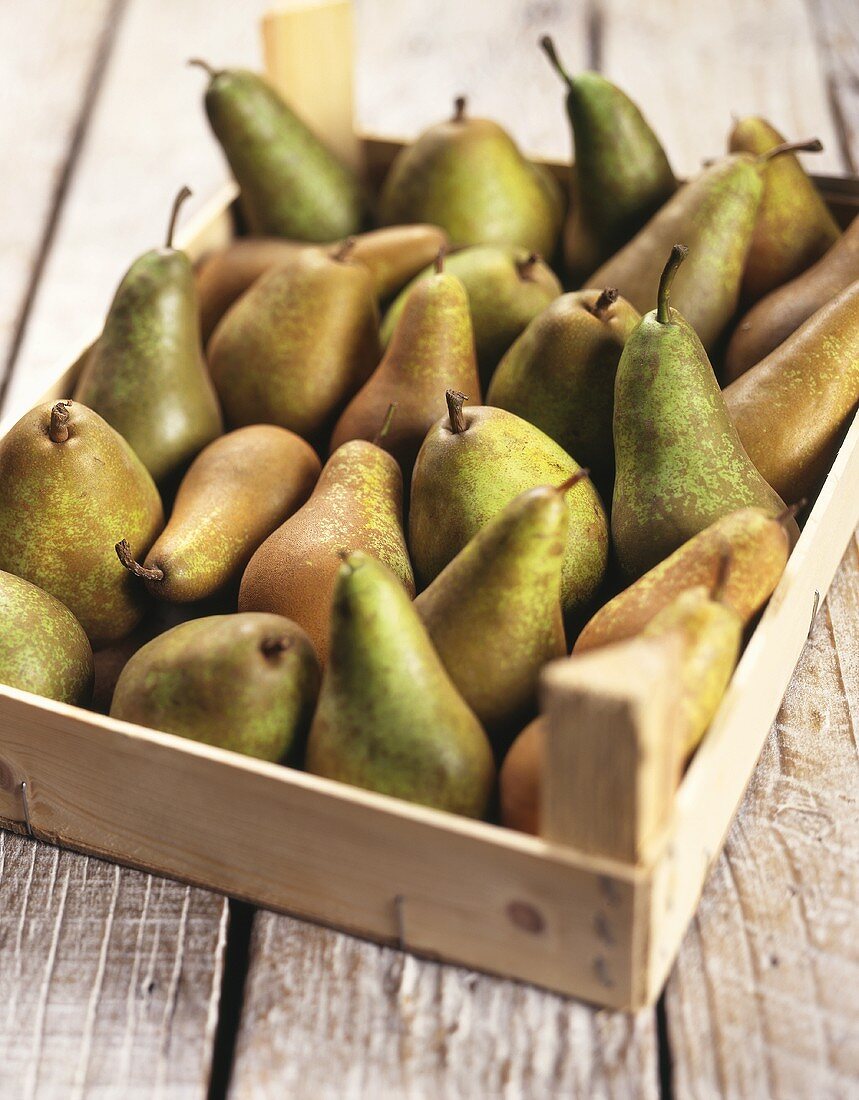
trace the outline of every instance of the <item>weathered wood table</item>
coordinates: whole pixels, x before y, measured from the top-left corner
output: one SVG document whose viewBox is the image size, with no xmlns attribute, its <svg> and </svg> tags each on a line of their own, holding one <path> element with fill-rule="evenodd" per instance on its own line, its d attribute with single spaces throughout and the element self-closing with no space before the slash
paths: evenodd
<svg viewBox="0 0 859 1100">
<path fill-rule="evenodd" d="M 625 1018 L 524 986 L 422 961 L 289 918 L 251 911 L 218 897 L 0 832 L 0 1098 L 41 1097 L 296 1097 L 715 1097 L 845 1097 L 859 1094 L 859 830 L 856 735 L 859 728 L 859 551 L 854 539 L 808 642 L 738 818 L 658 1009 Z M 96 329 L 119 277 L 134 256 L 158 241 L 176 186 L 188 182 L 202 201 L 226 175 L 202 116 L 200 76 L 182 64 L 191 53 L 222 63 L 258 63 L 257 17 L 267 0 L 53 0 L 51 4 L 6 0 L 0 4 L 0 128 L 6 168 L 0 177 L 0 390 L 8 407 L 25 408 Z M 722 149 L 731 113 L 764 113 L 793 138 L 818 134 L 827 145 L 814 170 L 843 173 L 859 166 L 859 20 L 854 0 L 734 0 L 697 4 L 658 0 L 632 7 L 617 0 L 499 0 L 468 4 L 445 0 L 363 0 L 358 5 L 360 119 L 365 128 L 400 136 L 444 115 L 454 94 L 467 91 L 477 112 L 497 116 L 535 153 L 566 156 L 568 140 L 558 84 L 535 45 L 539 32 L 555 33 L 570 67 L 596 66 L 615 78 L 645 106 L 681 174 Z"/>
</svg>

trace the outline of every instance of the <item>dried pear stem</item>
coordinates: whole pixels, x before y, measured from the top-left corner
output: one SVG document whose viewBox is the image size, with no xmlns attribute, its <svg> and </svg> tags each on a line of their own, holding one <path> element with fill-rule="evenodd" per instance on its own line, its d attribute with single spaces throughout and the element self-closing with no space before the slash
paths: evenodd
<svg viewBox="0 0 859 1100">
<path fill-rule="evenodd" d="M 148 568 L 139 564 L 133 557 L 127 540 L 123 539 L 114 546 L 119 560 L 124 567 L 135 576 L 146 581 L 159 582 L 164 581 L 164 571 L 157 567 Z"/>
<path fill-rule="evenodd" d="M 688 254 L 688 248 L 681 244 L 675 244 L 672 248 L 671 253 L 660 278 L 657 299 L 657 321 L 662 324 L 670 324 L 670 307 L 669 302 L 671 285 L 678 269 Z"/>
<path fill-rule="evenodd" d="M 205 71 L 211 79 L 214 79 L 220 75 L 220 70 L 217 70 L 206 61 L 197 57 L 186 60 L 187 66 L 198 67 Z"/>
<path fill-rule="evenodd" d="M 444 244 L 440 246 L 434 262 L 434 269 L 436 274 L 441 274 L 444 270 L 444 265 L 448 248 Z"/>
<path fill-rule="evenodd" d="M 565 83 L 572 89 L 573 83 L 572 78 L 561 62 L 553 40 L 550 35 L 545 35 L 539 40 L 539 44 L 547 56 L 550 62 Z"/>
<path fill-rule="evenodd" d="M 798 514 L 807 504 L 807 498 L 801 498 L 800 500 L 787 507 L 775 517 L 775 521 L 783 526 L 787 525 L 791 519 L 795 519 Z"/>
<path fill-rule="evenodd" d="M 823 145 L 819 138 L 813 138 L 802 141 L 786 142 L 782 143 L 763 153 L 758 155 L 757 159 L 759 163 L 765 163 L 774 158 L 786 153 L 802 152 L 815 153 L 823 151 Z"/>
<path fill-rule="evenodd" d="M 389 404 L 382 426 L 379 431 L 375 436 L 372 441 L 374 445 L 379 446 L 389 433 L 394 416 L 398 406 L 397 402 L 393 402 Z"/>
<path fill-rule="evenodd" d="M 71 402 L 65 401 L 61 401 L 54 405 L 51 411 L 50 423 L 48 431 L 49 436 L 52 442 L 59 444 L 65 443 L 69 438 L 70 433 L 68 428 L 69 414 L 68 410 L 71 406 Z"/>
<path fill-rule="evenodd" d="M 457 123 L 464 121 L 467 104 L 467 100 L 465 96 L 460 95 L 455 98 L 454 103 L 454 114 L 452 117 L 452 121 Z"/>
<path fill-rule="evenodd" d="M 733 551 L 729 548 L 725 548 L 722 552 L 717 567 L 717 571 L 711 589 L 710 597 L 713 601 L 719 603 L 723 602 L 733 565 L 734 557 Z"/>
<path fill-rule="evenodd" d="M 451 431 L 455 434 L 460 434 L 466 430 L 466 425 L 462 409 L 464 402 L 468 400 L 468 397 L 460 392 L 448 388 L 445 393 L 449 413 L 450 425 Z"/>
<path fill-rule="evenodd" d="M 590 308 L 590 312 L 599 319 L 602 319 L 604 314 L 617 300 L 619 296 L 619 289 L 612 287 L 606 287 L 600 294 L 593 306 Z"/>
<path fill-rule="evenodd" d="M 351 236 L 344 239 L 330 255 L 333 260 L 339 262 L 344 262 L 350 255 L 354 249 L 356 242 L 355 236 Z"/>
<path fill-rule="evenodd" d="M 576 485 L 590 476 L 590 468 L 580 468 L 576 473 L 556 487 L 556 491 L 564 495 Z"/>
<path fill-rule="evenodd" d="M 517 260 L 515 264 L 518 276 L 523 281 L 534 281 L 532 276 L 533 268 L 541 261 L 541 256 L 536 252 L 532 252 L 523 260 Z"/>
<path fill-rule="evenodd" d="M 192 194 L 191 189 L 184 185 L 176 195 L 172 205 L 166 238 L 165 247 L 169 249 L 173 249 L 173 241 L 174 233 L 180 209 L 183 204 Z"/>
</svg>

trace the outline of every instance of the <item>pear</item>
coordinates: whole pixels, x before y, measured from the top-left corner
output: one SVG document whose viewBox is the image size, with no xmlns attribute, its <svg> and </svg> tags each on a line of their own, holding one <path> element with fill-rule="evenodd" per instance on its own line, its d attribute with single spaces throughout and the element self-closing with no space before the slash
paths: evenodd
<svg viewBox="0 0 859 1100">
<path fill-rule="evenodd" d="M 212 597 L 238 580 L 256 548 L 309 497 L 322 467 L 314 450 L 296 434 L 272 425 L 255 425 L 236 430 L 211 443 L 196 459 L 179 486 L 170 520 L 141 565 L 134 561 L 125 539 L 116 546 L 121 563 L 145 583 L 150 593 L 160 599 L 180 604 Z"/>
<path fill-rule="evenodd" d="M 92 695 L 94 675 L 93 654 L 87 637 L 78 621 L 62 602 L 28 581 L 0 570 L 0 684 L 69 704 L 87 707 Z"/>
<path fill-rule="evenodd" d="M 690 247 L 690 260 L 678 277 L 674 295 L 677 308 L 692 327 L 705 348 L 711 349 L 736 311 L 745 264 L 750 249 L 763 193 L 763 173 L 773 158 L 799 149 L 810 150 L 819 146 L 818 142 L 783 145 L 757 157 L 747 154 L 735 154 L 716 162 L 682 186 L 625 246 L 591 275 L 586 286 L 598 289 L 613 285 L 640 313 L 648 310 L 655 298 L 665 256 L 675 241 L 683 241 Z"/>
<path fill-rule="evenodd" d="M 258 423 L 274 423 L 313 441 L 325 435 L 349 399 L 368 378 L 379 361 L 378 316 L 373 279 L 366 267 L 349 260 L 350 241 L 333 252 L 302 251 L 289 263 L 265 274 L 230 308 L 213 333 L 208 348 L 210 369 L 229 424 L 234 427 Z"/>
<path fill-rule="evenodd" d="M 789 154 L 770 160 L 763 169 L 764 189 L 742 280 L 741 299 L 746 305 L 755 302 L 774 289 L 800 274 L 821 257 L 840 235 L 839 229 L 821 196 L 796 157 Z M 736 120 L 729 138 L 729 151 L 761 154 L 785 144 L 786 139 L 764 119 L 756 116 Z"/>
<path fill-rule="evenodd" d="M 580 653 L 638 635 L 658 613 L 678 596 L 692 587 L 701 586 L 711 589 L 716 586 L 726 552 L 731 555 L 731 568 L 722 588 L 721 601 L 735 609 L 745 626 L 749 624 L 766 603 L 784 572 L 794 539 L 795 525 L 793 507 L 776 517 L 759 508 L 751 507 L 728 513 L 690 539 L 598 610 L 584 628 L 575 643 L 574 652 Z"/>
<path fill-rule="evenodd" d="M 535 253 L 527 253 L 524 249 L 492 246 L 477 246 L 462 249 L 445 257 L 445 269 L 462 281 L 468 296 L 482 388 L 487 387 L 501 357 L 533 318 L 562 293 L 561 285 L 549 266 Z M 435 268 L 426 268 L 392 303 L 383 320 L 381 335 L 383 346 L 389 344 L 415 282 L 432 276 Z"/>
<path fill-rule="evenodd" d="M 500 749 L 509 735 L 519 728 L 536 707 L 537 677 L 547 661 L 567 653 L 560 607 L 560 584 L 569 517 L 563 496 L 567 486 L 534 488 L 521 494 L 486 523 L 415 601 L 415 606 L 454 685 Z"/>
<path fill-rule="evenodd" d="M 499 244 L 514 245 L 549 256 L 553 253 L 560 226 L 561 204 L 554 179 L 527 160 L 509 134 L 494 121 L 467 117 L 465 97 L 457 98 L 453 118 L 433 126 L 399 152 L 391 166 L 381 192 L 379 208 L 381 224 L 425 222 L 442 227 L 455 245 Z"/>
<path fill-rule="evenodd" d="M 75 402 L 42 403 L 23 416 L 0 442 L 0 568 L 32 582 L 64 603 L 80 622 L 94 647 L 121 638 L 133 629 L 143 614 L 145 594 L 117 560 L 114 545 L 121 534 L 128 539 L 132 554 L 143 556 L 164 526 L 161 499 L 150 475 L 125 440 L 95 412 Z"/>
<path fill-rule="evenodd" d="M 410 476 L 418 451 L 429 429 L 445 411 L 445 386 L 479 394 L 479 383 L 468 297 L 465 288 L 456 276 L 443 270 L 444 254 L 442 249 L 437 258 L 434 276 L 416 282 L 410 290 L 394 335 L 378 368 L 346 408 L 334 429 L 330 446 L 332 451 L 350 439 L 375 439 L 387 409 L 393 404 L 397 406 L 390 427 L 378 444 L 397 458 L 406 478 Z"/>
<path fill-rule="evenodd" d="M 540 828 L 541 790 L 545 753 L 545 719 L 540 716 L 530 722 L 514 741 L 504 759 L 499 774 L 500 811 L 502 824 L 510 828 L 534 835 L 539 835 Z"/>
<path fill-rule="evenodd" d="M 356 552 L 346 555 L 336 577 L 331 610 L 331 651 L 308 741 L 306 766 L 312 773 L 435 808 L 478 818 L 486 813 L 495 778 L 491 748 L 481 725 L 452 684 L 399 578 L 367 554 Z"/>
<path fill-rule="evenodd" d="M 409 543 L 418 574 L 424 584 L 431 582 L 487 522 L 523 491 L 542 485 L 559 485 L 580 472 L 579 464 L 539 429 L 505 410 L 488 407 L 462 407 L 465 395 L 448 392 L 449 415 L 441 419 L 430 431 L 418 455 L 413 475 L 409 521 Z M 562 571 L 561 602 L 565 612 L 577 611 L 593 597 L 602 580 L 606 567 L 608 539 L 605 512 L 598 493 L 586 478 L 569 487 L 564 495 L 570 512 Z"/>
<path fill-rule="evenodd" d="M 812 493 L 828 472 L 843 436 L 843 432 L 859 402 L 859 280 L 810 317 L 792 336 L 723 391 L 726 406 L 746 451 L 767 481 L 791 504 Z"/>
<path fill-rule="evenodd" d="M 241 206 L 251 233 L 306 241 L 331 242 L 360 231 L 366 217 L 365 198 L 357 176 L 341 163 L 292 110 L 274 88 L 256 73 L 239 69 L 216 70 L 197 58 L 188 63 L 203 68 L 210 78 L 205 96 L 206 115 L 241 190 Z"/>
<path fill-rule="evenodd" d="M 612 426 L 615 375 L 623 346 L 640 319 L 640 314 L 611 287 L 600 292 L 591 290 L 566 294 L 554 301 L 530 323 L 501 360 L 487 394 L 487 404 L 509 410 L 539 428 L 563 448 L 588 467 L 597 486 L 610 488 L 614 469 Z"/>
<path fill-rule="evenodd" d="M 224 313 L 254 282 L 271 269 L 289 263 L 304 249 L 320 250 L 321 246 L 278 238 L 251 237 L 236 239 L 226 246 L 206 254 L 195 269 L 200 305 L 202 338 L 206 342 Z M 407 225 L 379 229 L 355 236 L 350 257 L 369 269 L 374 281 L 376 294 L 380 302 L 388 300 L 429 263 L 447 243 L 447 236 L 442 230 L 430 225 Z"/>
<path fill-rule="evenodd" d="M 566 106 L 573 137 L 575 169 L 571 177 L 570 211 L 564 230 L 564 251 L 566 267 L 574 284 L 578 285 L 627 242 L 674 193 L 678 185 L 661 144 L 636 105 L 618 87 L 594 71 L 572 76 L 564 69 L 551 38 L 544 35 L 540 44 L 567 87 Z"/>
<path fill-rule="evenodd" d="M 203 358 L 199 332 L 198 304 L 191 263 L 186 254 L 171 245 L 178 209 L 190 192 L 184 187 L 174 202 L 165 246 L 145 253 L 133 263 L 117 290 L 101 334 L 84 363 L 73 397 L 100 415 L 126 439 L 159 486 L 173 487 L 196 454 L 224 430 L 219 404 Z"/>
<path fill-rule="evenodd" d="M 273 762 L 281 761 L 305 738 L 318 692 L 320 673 L 313 649 L 305 634 L 292 622 L 273 614 L 248 613 L 205 617 L 179 624 L 146 644 L 133 655 L 119 676 L 110 710 L 112 717 Z"/>
<path fill-rule="evenodd" d="M 745 506 L 757 506 L 777 516 L 785 509 L 782 501 L 756 470 L 734 427 L 706 353 L 693 328 L 668 302 L 672 279 L 687 253 L 685 247 L 676 244 L 664 269 L 657 296 L 658 306 L 644 317 L 626 343 L 617 369 L 613 428 L 616 470 L 611 521 L 613 547 L 624 575 L 635 579 L 722 515 Z"/>
<path fill-rule="evenodd" d="M 727 382 L 733 381 L 779 346 L 816 312 L 859 279 L 859 217 L 856 217 L 842 235 L 820 260 L 801 275 L 769 294 L 754 306 L 741 320 L 734 331 L 725 354 L 724 371 Z"/>
<path fill-rule="evenodd" d="M 308 502 L 275 531 L 254 554 L 243 576 L 239 596 L 239 610 L 273 611 L 295 620 L 308 634 L 322 663 L 327 659 L 332 591 L 343 553 L 359 549 L 378 558 L 393 571 L 410 597 L 415 595 L 414 579 L 402 528 L 402 474 L 394 458 L 379 447 L 360 439 L 343 444 L 329 459 Z"/>
</svg>

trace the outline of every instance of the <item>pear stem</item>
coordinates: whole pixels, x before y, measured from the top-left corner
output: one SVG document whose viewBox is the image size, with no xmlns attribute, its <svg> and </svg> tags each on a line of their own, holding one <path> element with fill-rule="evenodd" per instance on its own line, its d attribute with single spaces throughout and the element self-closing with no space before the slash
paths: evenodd
<svg viewBox="0 0 859 1100">
<path fill-rule="evenodd" d="M 372 441 L 374 445 L 379 446 L 389 433 L 394 416 L 398 406 L 397 402 L 393 402 L 389 404 L 382 426 L 379 431 L 375 436 Z"/>
<path fill-rule="evenodd" d="M 452 121 L 458 123 L 464 121 L 466 108 L 467 104 L 467 100 L 465 96 L 460 95 L 455 98 L 454 103 L 454 114 L 452 117 Z"/>
<path fill-rule="evenodd" d="M 590 472 L 589 468 L 580 468 L 575 474 L 556 487 L 557 492 L 564 495 L 576 485 L 590 476 Z"/>
<path fill-rule="evenodd" d="M 270 638 L 262 641 L 260 648 L 261 653 L 267 658 L 275 658 L 287 651 L 292 647 L 292 640 L 288 638 Z"/>
<path fill-rule="evenodd" d="M 523 260 L 516 260 L 515 265 L 519 279 L 523 281 L 534 281 L 532 274 L 534 267 L 541 261 L 541 256 L 536 252 L 532 252 Z"/>
<path fill-rule="evenodd" d="M 598 319 L 602 319 L 607 310 L 616 302 L 619 296 L 619 289 L 612 287 L 606 287 L 601 293 L 592 307 L 588 307 L 590 312 Z"/>
<path fill-rule="evenodd" d="M 187 65 L 193 67 L 198 67 L 205 71 L 211 79 L 213 79 L 220 75 L 220 71 L 215 69 L 207 61 L 195 57 L 187 60 Z"/>
<path fill-rule="evenodd" d="M 180 209 L 184 202 L 192 195 L 192 191 L 187 186 L 183 186 L 177 194 L 172 204 L 165 244 L 165 248 L 172 249 L 174 233 Z"/>
<path fill-rule="evenodd" d="M 823 151 L 823 145 L 819 138 L 815 138 L 802 141 L 785 142 L 763 153 L 758 155 L 757 160 L 761 163 L 765 163 L 774 158 L 786 153 L 803 152 L 814 153 Z"/>
<path fill-rule="evenodd" d="M 440 274 L 443 272 L 447 249 L 446 245 L 441 245 L 434 261 L 434 269 L 436 274 Z"/>
<path fill-rule="evenodd" d="M 670 324 L 670 307 L 669 303 L 670 291 L 676 272 L 688 254 L 688 247 L 676 243 L 672 248 L 671 253 L 660 278 L 657 299 L 657 321 L 662 324 Z"/>
<path fill-rule="evenodd" d="M 133 557 L 127 540 L 123 539 L 114 546 L 119 560 L 124 567 L 135 576 L 146 581 L 161 582 L 164 578 L 164 571 L 157 567 L 148 568 L 139 564 Z"/>
<path fill-rule="evenodd" d="M 344 239 L 331 254 L 331 259 L 338 262 L 344 262 L 349 256 L 355 247 L 356 241 L 355 236 L 351 236 Z"/>
<path fill-rule="evenodd" d="M 462 409 L 464 402 L 468 399 L 466 395 L 452 389 L 448 389 L 445 393 L 449 414 L 451 431 L 455 434 L 462 434 L 466 429 L 466 425 Z"/>
<path fill-rule="evenodd" d="M 69 414 L 68 409 L 72 403 L 65 401 L 61 401 L 54 405 L 51 411 L 50 425 L 48 431 L 49 436 L 52 442 L 59 444 L 65 443 L 68 439 L 70 434 L 68 426 Z"/>
<path fill-rule="evenodd" d="M 539 44 L 548 58 L 550 62 L 566 84 L 571 88 L 573 87 L 573 82 L 572 78 L 561 62 L 553 40 L 550 35 L 545 35 L 540 38 Z"/>
<path fill-rule="evenodd" d="M 719 560 L 716 574 L 710 593 L 712 601 L 720 603 L 724 601 L 724 597 L 732 569 L 733 563 L 733 551 L 727 547 L 722 553 Z"/>
<path fill-rule="evenodd" d="M 801 498 L 800 500 L 787 507 L 775 517 L 775 521 L 781 525 L 786 526 L 804 508 L 807 503 L 807 498 Z"/>
</svg>

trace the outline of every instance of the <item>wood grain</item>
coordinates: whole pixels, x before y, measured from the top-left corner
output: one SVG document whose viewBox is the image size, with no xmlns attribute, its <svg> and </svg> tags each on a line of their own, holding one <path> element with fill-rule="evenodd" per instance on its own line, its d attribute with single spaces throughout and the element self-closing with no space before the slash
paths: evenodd
<svg viewBox="0 0 859 1100">
<path fill-rule="evenodd" d="M 854 0 L 808 0 L 812 12 L 825 71 L 833 114 L 841 144 L 841 151 L 845 164 L 853 174 L 859 173 L 859 75 L 859 21 Z"/>
<path fill-rule="evenodd" d="M 79 1098 L 122 1094 L 130 1098 L 159 1097 L 163 1100 L 197 1100 L 206 1096 L 228 915 L 225 900 L 209 894 L 0 832 L 0 1092 L 5 1100 L 33 1100 L 50 1097 Z"/>
<path fill-rule="evenodd" d="M 366 1097 L 423 1099 L 484 1097 L 573 1098 L 654 1098 L 659 1095 L 654 1013 L 633 1016 L 594 1011 L 572 1001 L 512 982 L 495 980 L 454 967 L 419 961 L 392 948 L 380 947 L 284 917 L 261 913 L 256 917 L 251 947 L 249 976 L 230 1089 L 232 1100 L 258 1100 L 281 1095 L 297 1100 L 351 1100 Z"/>
</svg>

